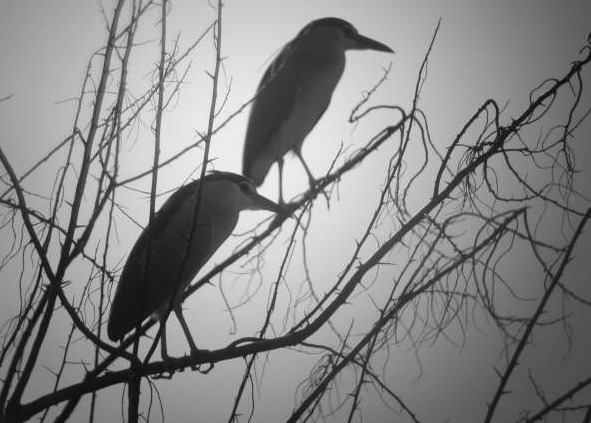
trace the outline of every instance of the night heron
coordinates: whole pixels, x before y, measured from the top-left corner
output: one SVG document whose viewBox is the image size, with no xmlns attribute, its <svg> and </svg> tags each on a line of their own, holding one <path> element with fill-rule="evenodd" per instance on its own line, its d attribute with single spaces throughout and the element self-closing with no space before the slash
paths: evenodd
<svg viewBox="0 0 591 423">
<path fill-rule="evenodd" d="M 286 45 L 267 69 L 259 85 L 250 115 L 243 154 L 243 174 L 253 180 L 256 186 L 261 186 L 273 163 L 278 162 L 279 186 L 279 202 L 283 204 L 282 189 L 282 178 L 283 156 L 292 150 L 300 160 L 308 176 L 311 185 L 314 185 L 314 178 L 301 153 L 302 143 L 326 110 L 331 100 L 333 92 L 344 71 L 345 63 L 345 50 L 375 50 L 385 52 L 394 52 L 389 47 L 377 41 L 362 35 L 348 22 L 338 18 L 330 17 L 313 21 L 302 29 L 295 38 Z"/>
<path fill-rule="evenodd" d="M 111 307 L 108 325 L 108 337 L 115 342 L 119 340 L 150 316 L 160 319 L 162 330 L 161 346 L 163 359 L 167 359 L 165 325 L 164 319 L 171 305 L 181 325 L 193 354 L 197 349 L 181 311 L 181 304 L 183 293 L 199 270 L 232 232 L 236 225 L 241 211 L 262 209 L 280 213 L 286 212 L 282 207 L 258 194 L 252 181 L 240 175 L 224 172 L 214 172 L 181 188 L 170 196 L 138 238 L 128 258 L 121 275 Z M 202 184 L 199 211 L 195 220 L 198 193 Z M 148 264 L 146 266 L 148 242 L 152 246 Z"/>
</svg>

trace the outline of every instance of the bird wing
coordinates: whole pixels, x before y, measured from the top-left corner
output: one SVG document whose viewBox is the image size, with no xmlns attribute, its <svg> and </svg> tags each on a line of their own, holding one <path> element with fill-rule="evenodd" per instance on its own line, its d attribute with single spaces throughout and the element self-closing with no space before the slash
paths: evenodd
<svg viewBox="0 0 591 423">
<path fill-rule="evenodd" d="M 180 282 L 177 280 L 193 218 L 193 207 L 187 207 L 187 201 L 196 201 L 200 181 L 196 180 L 182 187 L 170 196 L 154 217 L 150 225 L 144 229 L 131 250 L 120 278 L 111 308 L 108 326 L 109 337 L 113 340 L 118 340 L 135 327 L 137 321 L 142 321 L 168 303 L 175 293 L 175 283 L 180 283 L 179 288 L 183 289 L 187 278 L 191 279 L 211 254 L 207 248 L 211 242 L 212 234 L 210 222 L 200 217 L 196 235 L 197 241 L 189 251 L 190 257 L 186 262 Z M 146 286 L 144 272 L 146 264 L 149 233 L 151 238 L 151 252 Z M 144 293 L 143 304 L 140 294 Z"/>
<path fill-rule="evenodd" d="M 253 167 L 257 158 L 260 158 L 268 143 L 273 142 L 273 136 L 291 113 L 295 104 L 301 84 L 299 72 L 290 72 L 290 67 L 293 62 L 292 56 L 296 54 L 296 45 L 295 40 L 286 45 L 266 70 L 257 90 L 257 94 L 251 109 L 246 135 L 243 158 L 243 174 L 254 180 L 255 184 L 260 185 L 263 181 L 253 177 Z M 274 93 L 281 92 L 281 97 L 266 94 L 270 92 Z M 273 156 L 268 167 L 275 161 Z M 269 168 L 264 171 L 263 180 Z"/>
<path fill-rule="evenodd" d="M 152 238 L 153 244 L 157 244 L 159 239 L 166 230 L 168 226 L 174 222 L 177 214 L 192 196 L 196 196 L 199 189 L 200 180 L 197 180 L 181 187 L 172 194 L 155 214 L 150 224 L 142 232 L 133 247 L 128 257 L 132 258 L 145 256 L 148 242 L 148 233 Z M 124 267 L 123 275 L 127 272 Z"/>
</svg>

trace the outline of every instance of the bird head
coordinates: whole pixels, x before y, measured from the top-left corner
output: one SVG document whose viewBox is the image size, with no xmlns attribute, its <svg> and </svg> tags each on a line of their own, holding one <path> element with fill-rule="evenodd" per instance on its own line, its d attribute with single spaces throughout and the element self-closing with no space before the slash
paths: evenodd
<svg viewBox="0 0 591 423">
<path fill-rule="evenodd" d="M 204 187 L 207 191 L 207 196 L 211 201 L 216 203 L 213 208 L 221 210 L 234 210 L 238 212 L 242 210 L 266 210 L 281 214 L 285 214 L 289 212 L 283 207 L 257 193 L 256 187 L 250 179 L 238 174 L 227 172 L 220 172 L 216 171 L 211 173 L 207 176 L 207 182 Z"/>
<path fill-rule="evenodd" d="M 342 19 L 333 17 L 328 17 L 313 21 L 301 30 L 298 37 L 309 37 L 315 39 L 318 46 L 324 45 L 329 46 L 337 45 L 342 51 L 351 50 L 373 50 L 393 53 L 392 49 L 386 45 L 380 42 L 360 34 L 352 24 Z"/>
</svg>

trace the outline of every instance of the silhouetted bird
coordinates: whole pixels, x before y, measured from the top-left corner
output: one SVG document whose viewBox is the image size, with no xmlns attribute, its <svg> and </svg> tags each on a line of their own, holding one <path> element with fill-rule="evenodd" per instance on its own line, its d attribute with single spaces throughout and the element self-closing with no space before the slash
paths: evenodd
<svg viewBox="0 0 591 423">
<path fill-rule="evenodd" d="M 197 349 L 183 316 L 181 308 L 182 295 L 196 274 L 232 232 L 236 225 L 240 211 L 261 209 L 282 213 L 284 209 L 257 193 L 252 181 L 240 175 L 224 172 L 214 172 L 181 188 L 170 196 L 138 238 L 128 258 L 119 281 L 111 307 L 108 325 L 108 336 L 112 341 L 120 340 L 149 316 L 154 315 L 161 319 L 162 331 L 162 357 L 167 360 L 165 326 L 166 322 L 162 321 L 172 301 L 172 308 L 179 320 L 189 343 L 192 354 Z M 198 192 L 202 184 L 198 217 L 195 219 Z M 151 239 L 151 251 L 146 269 L 148 235 Z M 193 235 L 189 237 L 193 226 Z"/>
<path fill-rule="evenodd" d="M 261 81 L 251 110 L 243 155 L 243 174 L 253 180 L 256 186 L 261 186 L 273 163 L 278 162 L 279 184 L 279 202 L 283 204 L 282 183 L 283 156 L 291 150 L 297 155 L 306 170 L 311 185 L 314 185 L 314 178 L 301 154 L 301 149 L 305 138 L 314 127 L 329 105 L 334 90 L 343 73 L 345 65 L 345 51 L 370 49 L 385 52 L 394 52 L 388 46 L 360 34 L 348 21 L 330 17 L 313 21 L 302 29 L 295 38 L 286 45 L 267 69 Z"/>
</svg>

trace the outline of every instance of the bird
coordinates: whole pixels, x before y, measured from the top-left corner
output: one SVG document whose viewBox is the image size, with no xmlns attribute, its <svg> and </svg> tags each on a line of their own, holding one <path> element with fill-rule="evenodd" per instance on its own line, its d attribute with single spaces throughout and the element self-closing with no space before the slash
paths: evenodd
<svg viewBox="0 0 591 423">
<path fill-rule="evenodd" d="M 294 39 L 287 43 L 266 70 L 259 84 L 251 109 L 247 127 L 243 154 L 242 173 L 253 180 L 257 187 L 262 184 L 272 165 L 277 161 L 279 178 L 279 203 L 283 204 L 282 184 L 283 156 L 291 151 L 299 158 L 307 174 L 311 186 L 315 185 L 315 180 L 301 153 L 302 145 L 305 139 L 329 106 L 334 90 L 342 75 L 345 67 L 345 51 L 350 50 L 372 50 L 393 53 L 391 48 L 380 42 L 360 34 L 351 23 L 337 17 L 328 17 L 312 21 L 301 30 Z"/>
<path fill-rule="evenodd" d="M 149 317 L 159 319 L 162 327 L 161 352 L 163 360 L 170 360 L 166 347 L 166 318 L 170 310 L 174 311 L 181 325 L 193 355 L 197 348 L 182 313 L 181 303 L 184 292 L 194 277 L 212 255 L 229 236 L 236 226 L 240 212 L 244 210 L 266 210 L 281 214 L 285 212 L 285 208 L 258 194 L 252 181 L 245 177 L 234 173 L 215 171 L 180 188 L 169 197 L 137 239 L 124 265 L 111 306 L 107 328 L 108 337 L 113 341 L 121 341 L 125 335 Z"/>
</svg>

